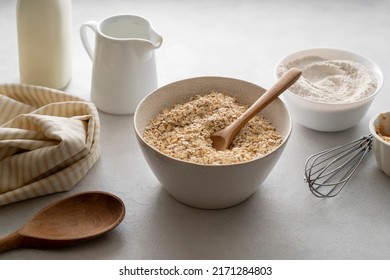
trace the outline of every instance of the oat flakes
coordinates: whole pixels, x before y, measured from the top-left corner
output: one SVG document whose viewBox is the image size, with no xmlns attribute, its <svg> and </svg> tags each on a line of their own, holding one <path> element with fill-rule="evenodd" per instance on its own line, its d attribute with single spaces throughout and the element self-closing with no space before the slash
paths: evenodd
<svg viewBox="0 0 390 280">
<path fill-rule="evenodd" d="M 166 109 L 153 119 L 145 129 L 143 136 L 145 141 L 163 153 L 175 158 L 199 164 L 229 164 L 247 161 L 266 155 L 280 145 L 282 141 L 282 137 L 276 130 L 271 123 L 262 116 L 258 115 L 248 122 L 233 141 L 229 149 L 222 151 L 218 151 L 213 148 L 210 135 L 228 125 L 240 116 L 249 107 L 239 104 L 235 98 L 218 92 L 213 92 L 209 94 L 194 96 L 189 102 L 175 105 L 173 108 Z"/>
</svg>

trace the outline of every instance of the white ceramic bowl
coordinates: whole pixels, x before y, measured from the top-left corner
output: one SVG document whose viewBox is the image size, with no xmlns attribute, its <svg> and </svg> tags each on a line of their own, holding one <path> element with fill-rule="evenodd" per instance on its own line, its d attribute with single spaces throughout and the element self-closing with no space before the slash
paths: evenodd
<svg viewBox="0 0 390 280">
<path fill-rule="evenodd" d="M 382 131 L 387 135 L 390 135 L 390 112 L 386 112 L 384 113 L 380 113 L 376 115 L 370 120 L 369 125 L 370 131 L 373 136 L 373 147 L 375 155 L 376 160 L 379 167 L 387 176 L 390 176 L 390 143 L 385 141 L 382 137 L 378 135 L 377 131 L 378 131 L 380 126 Z"/>
<path fill-rule="evenodd" d="M 344 50 L 327 48 L 317 48 L 313 49 L 308 49 L 295 52 L 288 55 L 278 62 L 275 69 L 275 75 L 279 79 L 278 70 L 279 65 L 288 63 L 301 58 L 309 56 L 318 56 L 327 59 L 347 59 L 355 61 L 363 65 L 373 72 L 377 80 L 377 87 L 374 93 L 365 99 L 349 103 L 337 104 L 333 104 L 313 101 L 297 95 L 288 90 L 282 95 L 282 99 L 287 103 L 287 106 L 291 112 L 293 119 L 302 125 L 311 129 L 328 132 L 344 130 L 354 126 L 363 118 L 375 97 L 383 85 L 383 74 L 380 68 L 373 61 L 368 58 L 353 52 Z"/>
<path fill-rule="evenodd" d="M 204 165 L 187 162 L 166 155 L 146 143 L 143 139 L 143 133 L 150 120 L 166 108 L 170 108 L 175 104 L 187 102 L 194 95 L 211 93 L 213 90 L 233 96 L 237 96 L 240 102 L 250 105 L 266 90 L 258 86 L 241 80 L 219 77 L 200 77 L 175 82 L 162 87 L 151 93 L 141 101 L 136 110 L 134 117 L 134 125 L 139 145 L 150 167 L 160 182 L 163 188 L 177 200 L 185 204 L 198 208 L 211 209 L 226 208 L 237 204 L 247 199 L 255 192 L 270 173 L 281 154 L 289 138 L 292 128 L 292 123 L 290 115 L 284 104 L 280 99 L 276 99 L 261 112 L 276 128 L 282 136 L 283 140 L 280 146 L 266 156 L 243 163 L 224 165 Z"/>
</svg>

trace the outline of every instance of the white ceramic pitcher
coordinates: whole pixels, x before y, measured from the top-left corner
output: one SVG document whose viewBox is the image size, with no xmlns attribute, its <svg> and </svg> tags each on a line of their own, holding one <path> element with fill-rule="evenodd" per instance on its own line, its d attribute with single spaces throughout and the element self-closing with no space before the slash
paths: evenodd
<svg viewBox="0 0 390 280">
<path fill-rule="evenodd" d="M 92 81 L 91 88 L 91 100 L 102 111 L 113 114 L 132 114 L 143 97 L 157 88 L 157 77 L 154 50 L 160 47 L 162 43 L 162 37 L 154 31 L 149 21 L 142 17 L 134 15 L 116 15 L 103 19 L 99 24 L 95 21 L 89 21 L 81 25 L 80 30 L 80 34 L 81 40 L 85 48 L 93 63 Z M 87 37 L 87 28 L 91 29 L 96 33 L 94 50 L 93 52 Z"/>
</svg>

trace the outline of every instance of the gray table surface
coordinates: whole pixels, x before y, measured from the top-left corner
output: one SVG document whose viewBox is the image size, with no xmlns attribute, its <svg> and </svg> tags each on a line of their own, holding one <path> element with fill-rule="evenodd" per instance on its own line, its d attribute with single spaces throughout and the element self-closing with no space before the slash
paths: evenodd
<svg viewBox="0 0 390 280">
<path fill-rule="evenodd" d="M 274 68 L 277 61 L 287 54 L 300 49 L 316 47 L 332 47 L 352 50 L 364 54 L 377 62 L 384 72 L 385 85 L 362 121 L 351 129 L 336 133 L 323 133 L 310 130 L 295 122 L 291 137 L 283 155 L 268 178 L 248 201 L 231 208 L 222 210 L 199 210 L 180 204 L 163 190 L 147 165 L 136 142 L 132 116 L 117 116 L 101 113 L 101 136 L 102 154 L 98 162 L 73 190 L 0 207 L 0 235 L 16 230 L 36 211 L 54 200 L 84 191 L 99 190 L 113 192 L 123 199 L 127 208 L 126 217 L 118 228 L 106 236 L 74 247 L 53 251 L 23 249 L 1 254 L 0 259 L 390 259 L 390 179 L 378 169 L 373 154 L 369 154 L 356 175 L 337 198 L 329 199 L 318 199 L 311 194 L 303 180 L 303 168 L 305 160 L 309 155 L 325 148 L 347 142 L 369 133 L 368 121 L 375 113 L 390 109 L 389 61 L 390 53 L 390 0 L 345 0 L 313 1 L 309 0 L 255 1 L 210 0 L 192 1 L 158 0 L 134 1 L 119 0 L 105 1 L 73 1 L 73 69 L 72 80 L 66 91 L 89 100 L 92 64 L 82 46 L 78 31 L 80 25 L 87 20 L 100 20 L 109 15 L 125 13 L 142 15 L 150 20 L 155 28 L 165 38 L 162 47 L 156 51 L 159 85 L 194 76 L 226 76 L 246 80 L 268 88 L 274 81 Z M 0 83 L 19 82 L 15 10 L 16 0 L 1 0 L 0 5 Z"/>
</svg>

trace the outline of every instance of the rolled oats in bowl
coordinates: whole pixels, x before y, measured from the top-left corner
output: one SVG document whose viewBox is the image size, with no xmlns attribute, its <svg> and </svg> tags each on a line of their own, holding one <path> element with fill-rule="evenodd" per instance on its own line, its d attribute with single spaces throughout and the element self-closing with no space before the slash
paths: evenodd
<svg viewBox="0 0 390 280">
<path fill-rule="evenodd" d="M 141 101 L 134 115 L 134 128 L 140 149 L 148 165 L 162 187 L 175 199 L 189 206 L 205 209 L 219 209 L 233 206 L 244 201 L 257 191 L 272 171 L 287 145 L 292 129 L 292 120 L 288 110 L 281 99 L 277 98 L 261 111 L 259 119 L 252 119 L 241 132 L 228 150 L 218 152 L 212 148 L 210 138 L 211 134 L 229 124 L 243 113 L 247 107 L 239 104 L 231 96 L 237 97 L 240 103 L 250 105 L 266 92 L 264 88 L 246 81 L 225 77 L 195 77 L 170 83 L 152 92 Z"/>
<path fill-rule="evenodd" d="M 213 148 L 210 137 L 214 132 L 222 129 L 230 124 L 247 110 L 248 106 L 240 104 L 236 98 L 216 91 L 206 94 L 193 96 L 190 101 L 176 105 L 171 108 L 167 108 L 150 121 L 149 125 L 144 130 L 143 137 L 146 142 L 161 152 L 172 157 L 189 162 L 200 164 L 230 164 L 248 161 L 262 157 L 272 151 L 282 143 L 282 137 L 271 123 L 260 114 L 255 117 L 247 123 L 233 141 L 229 149 L 222 151 L 218 151 Z"/>
</svg>

